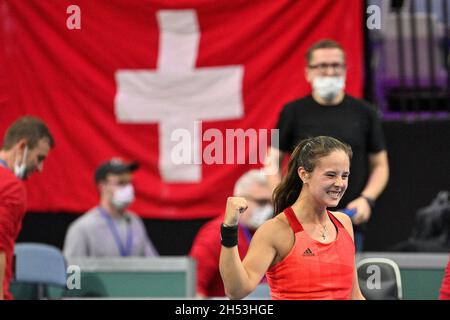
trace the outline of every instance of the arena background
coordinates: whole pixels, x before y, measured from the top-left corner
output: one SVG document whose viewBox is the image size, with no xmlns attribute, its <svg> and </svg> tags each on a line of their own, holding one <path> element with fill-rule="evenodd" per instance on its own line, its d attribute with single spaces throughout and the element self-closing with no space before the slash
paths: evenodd
<svg viewBox="0 0 450 320">
<path fill-rule="evenodd" d="M 260 167 L 261 163 L 241 165 L 203 165 L 188 172 L 174 175 L 171 167 L 161 161 L 169 145 L 162 139 L 168 117 L 181 127 L 186 126 L 185 117 L 194 120 L 191 113 L 198 112 L 203 118 L 203 130 L 214 128 L 224 133 L 226 129 L 270 129 L 274 127 L 279 112 L 285 103 L 310 92 L 303 74 L 305 50 L 319 38 L 331 38 L 341 43 L 347 53 L 348 71 L 346 93 L 367 99 L 377 107 L 382 118 L 389 156 L 390 178 L 388 186 L 377 202 L 375 211 L 368 225 L 365 252 L 389 252 L 408 239 L 414 226 L 417 210 L 429 205 L 439 191 L 450 190 L 450 144 L 449 1 L 349 0 L 293 1 L 202 0 L 104 1 L 76 0 L 81 14 L 80 29 L 70 27 L 71 1 L 8 0 L 0 2 L 0 136 L 14 119 L 25 114 L 37 115 L 47 122 L 55 137 L 56 147 L 46 160 L 44 172 L 33 176 L 26 184 L 28 191 L 28 210 L 18 242 L 40 242 L 62 248 L 67 226 L 84 212 L 98 203 L 92 174 L 99 163 L 113 156 L 139 161 L 142 167 L 136 174 L 137 201 L 131 208 L 143 218 L 149 235 L 162 256 L 186 256 L 199 228 L 208 220 L 222 213 L 226 198 L 231 194 L 235 180 L 249 168 Z M 184 54 L 171 56 L 162 44 L 165 34 L 177 19 L 189 30 L 187 39 L 198 46 L 178 46 Z M 409 281 L 421 288 L 410 287 L 409 298 L 436 298 L 441 274 L 442 255 L 427 295 L 420 296 L 423 285 L 411 274 Z M 145 71 L 154 81 L 149 92 L 143 91 L 127 102 L 138 110 L 136 114 L 124 107 L 123 97 L 129 94 L 128 87 L 144 85 L 134 71 Z M 199 96 L 209 108 L 186 110 L 180 107 L 179 93 L 186 99 Z M 137 102 L 141 97 L 162 106 L 143 113 Z M 218 83 L 198 79 L 195 70 L 218 75 Z M 231 83 L 230 95 L 221 95 L 219 101 L 209 98 Z M 177 91 L 176 84 L 180 80 L 192 85 L 187 92 Z M 152 90 L 162 90 L 165 99 L 157 100 Z M 377 11 L 381 16 L 380 24 L 375 20 Z M 177 61 L 183 62 L 179 71 Z"/>
</svg>

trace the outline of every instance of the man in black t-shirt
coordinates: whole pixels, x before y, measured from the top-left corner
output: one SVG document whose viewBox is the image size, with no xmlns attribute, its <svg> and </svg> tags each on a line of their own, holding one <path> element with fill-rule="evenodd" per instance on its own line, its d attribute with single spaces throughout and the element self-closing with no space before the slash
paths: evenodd
<svg viewBox="0 0 450 320">
<path fill-rule="evenodd" d="M 305 72 L 306 79 L 312 85 L 312 94 L 287 104 L 282 110 L 277 126 L 279 130 L 279 146 L 271 146 L 266 169 L 271 169 L 269 178 L 274 189 L 281 179 L 281 164 L 286 154 L 291 153 L 297 144 L 303 139 L 314 136 L 325 135 L 334 137 L 350 145 L 353 151 L 348 188 L 337 209 L 356 209 L 356 213 L 351 217 L 355 226 L 355 242 L 358 250 L 362 250 L 362 235 L 363 225 L 369 220 L 376 200 L 384 189 L 388 181 L 389 173 L 388 159 L 380 120 L 376 109 L 364 101 L 346 95 L 344 91 L 346 70 L 345 59 L 345 53 L 339 44 L 330 40 L 322 40 L 313 45 L 308 51 L 306 58 L 308 63 Z"/>
</svg>

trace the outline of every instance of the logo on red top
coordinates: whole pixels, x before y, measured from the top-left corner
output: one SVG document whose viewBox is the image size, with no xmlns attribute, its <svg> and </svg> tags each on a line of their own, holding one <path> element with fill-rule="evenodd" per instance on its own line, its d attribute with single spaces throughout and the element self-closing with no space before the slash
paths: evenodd
<svg viewBox="0 0 450 320">
<path fill-rule="evenodd" d="M 302 256 L 315 256 L 315 255 L 310 248 L 308 248 L 303 252 Z"/>
</svg>

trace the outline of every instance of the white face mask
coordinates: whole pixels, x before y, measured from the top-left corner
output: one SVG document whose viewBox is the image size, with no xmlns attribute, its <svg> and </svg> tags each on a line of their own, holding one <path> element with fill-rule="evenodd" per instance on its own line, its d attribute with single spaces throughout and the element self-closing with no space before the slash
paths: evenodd
<svg viewBox="0 0 450 320">
<path fill-rule="evenodd" d="M 272 205 L 268 204 L 267 204 L 263 206 L 259 206 L 254 209 L 250 218 L 248 222 L 249 227 L 256 229 L 264 223 L 265 221 L 273 216 L 273 210 L 274 212 Z"/>
<path fill-rule="evenodd" d="M 134 189 L 132 184 L 127 184 L 126 186 L 120 187 L 115 190 L 113 194 L 112 201 L 111 201 L 113 206 L 118 209 L 121 210 L 125 208 L 131 204 L 134 200 Z"/>
<path fill-rule="evenodd" d="M 26 145 L 24 151 L 24 152 L 21 163 L 16 159 L 13 170 L 17 178 L 22 179 L 22 180 L 26 178 L 27 169 L 26 164 L 26 160 L 28 151 L 28 147 Z"/>
<path fill-rule="evenodd" d="M 345 87 L 345 76 L 318 76 L 313 79 L 312 85 L 314 92 L 325 101 L 332 101 L 342 92 Z"/>
</svg>

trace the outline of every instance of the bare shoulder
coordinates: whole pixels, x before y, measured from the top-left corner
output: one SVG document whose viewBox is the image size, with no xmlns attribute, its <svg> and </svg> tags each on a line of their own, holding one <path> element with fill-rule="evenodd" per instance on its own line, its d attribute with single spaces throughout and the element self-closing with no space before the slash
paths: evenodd
<svg viewBox="0 0 450 320">
<path fill-rule="evenodd" d="M 290 227 L 289 223 L 284 213 L 282 213 L 266 221 L 261 227 L 265 227 L 269 229 L 269 231 L 281 231 L 285 229 L 289 229 Z"/>
<path fill-rule="evenodd" d="M 341 223 L 346 224 L 352 224 L 352 222 L 349 216 L 346 214 L 342 212 L 338 211 L 330 211 Z"/>
<path fill-rule="evenodd" d="M 263 237 L 268 240 L 273 244 L 279 241 L 284 235 L 288 235 L 290 230 L 290 226 L 288 221 L 284 214 L 282 213 L 268 220 L 256 230 L 255 236 Z"/>
<path fill-rule="evenodd" d="M 343 225 L 348 232 L 353 236 L 353 226 L 352 221 L 348 215 L 342 212 L 338 211 L 330 211 Z"/>
<path fill-rule="evenodd" d="M 293 244 L 295 241 L 295 236 L 286 217 L 284 213 L 281 213 L 273 218 L 267 221 L 261 226 L 257 230 L 255 234 L 253 239 L 258 238 L 260 239 L 259 242 L 271 247 L 275 250 L 276 254 L 275 259 L 273 260 L 271 265 L 275 264 L 282 260 L 292 248 Z"/>
</svg>

